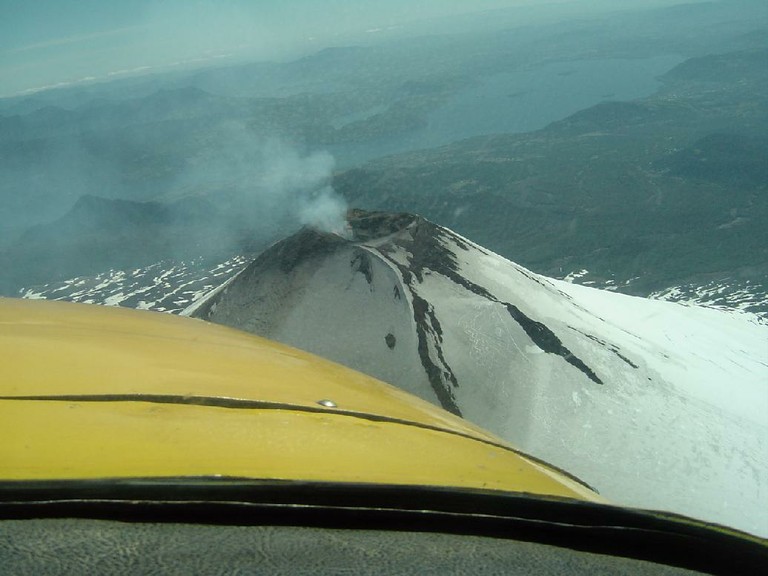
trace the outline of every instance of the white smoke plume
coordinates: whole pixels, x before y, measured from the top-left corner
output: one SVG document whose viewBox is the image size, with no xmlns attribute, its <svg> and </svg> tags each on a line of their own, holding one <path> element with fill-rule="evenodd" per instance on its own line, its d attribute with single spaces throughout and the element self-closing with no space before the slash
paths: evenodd
<svg viewBox="0 0 768 576">
<path fill-rule="evenodd" d="M 305 224 L 324 232 L 331 232 L 340 235 L 346 235 L 346 214 L 348 206 L 345 200 L 333 190 L 332 186 L 326 186 L 316 193 L 305 199 L 299 210 L 300 221 Z"/>
<path fill-rule="evenodd" d="M 270 196 L 276 193 L 279 207 L 282 200 L 301 225 L 307 225 L 325 232 L 338 232 L 344 228 L 347 206 L 346 201 L 334 191 L 330 183 L 335 161 L 329 153 L 321 151 L 303 155 L 294 148 L 284 143 L 272 141 L 263 150 L 264 174 L 257 189 Z"/>
<path fill-rule="evenodd" d="M 335 163 L 333 156 L 325 151 L 307 151 L 283 138 L 271 136 L 263 137 L 245 125 L 229 123 L 218 126 L 208 135 L 215 144 L 206 148 L 207 152 L 189 160 L 190 168 L 177 183 L 175 195 L 182 196 L 201 194 L 212 200 L 235 207 L 238 226 L 247 225 L 256 236 L 286 235 L 303 225 L 309 225 L 323 231 L 340 233 L 344 228 L 347 207 L 346 201 L 330 187 Z"/>
</svg>

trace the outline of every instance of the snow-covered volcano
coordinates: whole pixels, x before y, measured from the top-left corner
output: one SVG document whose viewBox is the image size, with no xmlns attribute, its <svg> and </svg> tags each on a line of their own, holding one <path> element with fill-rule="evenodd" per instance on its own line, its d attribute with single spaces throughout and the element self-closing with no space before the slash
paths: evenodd
<svg viewBox="0 0 768 576">
<path fill-rule="evenodd" d="M 540 277 L 448 230 L 413 215 L 350 211 L 350 239 L 306 229 L 271 247 L 224 287 L 187 311 L 191 315 L 257 333 L 328 357 L 403 388 L 487 428 L 530 453 L 574 473 L 611 499 L 628 505 L 671 510 L 768 536 L 768 343 L 768 328 L 749 316 L 624 296 Z"/>
</svg>

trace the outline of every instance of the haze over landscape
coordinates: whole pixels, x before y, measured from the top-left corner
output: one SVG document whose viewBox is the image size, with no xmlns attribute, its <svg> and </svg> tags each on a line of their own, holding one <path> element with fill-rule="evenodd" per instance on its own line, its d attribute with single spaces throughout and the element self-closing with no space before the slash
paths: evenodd
<svg viewBox="0 0 768 576">
<path fill-rule="evenodd" d="M 483 347 L 510 358 L 509 373 L 530 375 L 523 388 L 490 395 L 496 408 L 509 398 L 524 398 L 538 418 L 528 427 L 511 425 L 503 409 L 484 414 L 479 398 L 443 382 L 476 422 L 569 468 L 580 465 L 573 455 L 599 452 L 599 437 L 587 424 L 608 432 L 629 418 L 637 435 L 647 424 L 658 443 L 678 412 L 686 423 L 707 414 L 724 425 L 691 425 L 669 454 L 647 466 L 656 475 L 683 450 L 706 504 L 677 487 L 668 501 L 649 493 L 632 505 L 668 506 L 768 535 L 766 516 L 744 517 L 764 504 L 768 464 L 768 360 L 768 4 L 764 0 L 674 1 L 392 1 L 197 2 L 133 0 L 117 3 L 0 0 L 0 294 L 127 306 L 178 313 L 215 300 L 225 282 L 246 294 L 232 306 L 261 320 L 251 326 L 233 325 L 311 349 L 403 386 L 450 409 L 452 404 L 437 394 L 429 366 L 452 362 L 461 382 L 488 377 L 461 348 L 479 332 L 502 329 L 504 342 L 482 339 Z M 371 367 L 343 350 L 352 340 L 376 354 L 403 354 L 425 369 L 424 383 L 405 384 L 406 363 Z M 389 341 L 367 325 L 350 311 L 393 307 L 391 282 L 411 308 L 393 313 Z M 544 327 L 586 359 L 600 383 L 534 336 L 533 325 Z M 711 374 L 738 374 L 730 406 L 712 378 L 698 390 L 689 375 L 706 373 L 706 361 L 718 366 Z M 349 334 L 310 342 L 308 334 L 329 332 L 321 321 L 324 293 Z M 359 210 L 423 216 L 376 216 L 397 224 L 366 237 L 352 226 L 368 218 Z M 584 404 L 585 420 L 567 419 L 575 440 L 569 445 L 552 416 Z M 719 309 L 677 314 L 645 297 Z M 752 468 L 712 472 L 689 455 L 705 442 L 703 461 Z M 580 472 L 599 485 L 606 458 L 594 456 Z M 620 476 L 605 484 L 620 498 L 632 479 Z M 675 355 L 656 333 L 693 346 Z M 716 501 L 719 488 L 731 481 L 732 506 Z M 615 418 L 597 421 L 598 413 L 624 401 Z M 607 316 L 627 303 L 626 325 Z M 677 483 L 687 475 L 681 468 L 666 470 Z M 608 295 L 605 290 L 643 297 L 643 301 Z M 564 283 L 584 284 L 604 291 L 586 292 Z M 659 418 L 632 411 L 641 404 Z M 567 387 L 551 388 L 553 375 Z M 435 332 L 422 344 L 428 324 Z"/>
<path fill-rule="evenodd" d="M 243 0 L 185 2 L 181 0 L 126 0 L 118 4 L 89 0 L 76 2 L 3 0 L 0 27 L 0 75 L 3 79 L 1 96 L 32 92 L 51 87 L 145 73 L 153 70 L 214 64 L 219 60 L 291 58 L 340 42 L 359 42 L 367 37 L 374 41 L 386 34 L 444 33 L 447 22 L 429 20 L 468 13 L 513 7 L 527 8 L 515 17 L 520 22 L 617 8 L 614 3 L 603 0 L 561 0 L 557 2 L 540 2 L 532 0 L 476 0 L 470 3 L 459 0 L 394 0 L 385 4 L 356 2 L 351 0 L 294 0 L 290 2 L 250 2 Z M 632 4 L 648 6 L 681 3 L 673 0 L 647 0 Z M 459 32 L 461 24 L 453 20 L 448 26 Z"/>
</svg>

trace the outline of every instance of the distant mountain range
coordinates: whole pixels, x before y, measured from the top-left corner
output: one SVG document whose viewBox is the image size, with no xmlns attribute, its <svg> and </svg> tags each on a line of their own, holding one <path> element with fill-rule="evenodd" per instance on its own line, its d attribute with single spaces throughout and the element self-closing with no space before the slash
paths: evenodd
<svg viewBox="0 0 768 576">
<path fill-rule="evenodd" d="M 413 149 L 412 134 L 430 123 L 430 115 L 467 89 L 505 75 L 537 70 L 557 62 L 563 65 L 610 59 L 627 64 L 667 56 L 686 58 L 767 47 L 768 10 L 762 1 L 734 0 L 729 2 L 697 3 L 664 9 L 625 11 L 521 27 L 516 10 L 498 11 L 462 19 L 460 27 L 451 33 L 392 39 L 375 45 L 330 47 L 292 62 L 264 62 L 148 76 L 37 93 L 27 97 L 0 99 L 0 248 L 31 225 L 49 222 L 63 215 L 84 194 L 138 201 L 155 201 L 235 186 L 247 187 L 247 182 L 211 165 L 218 152 L 232 153 L 233 124 L 254 140 L 280 137 L 305 150 L 329 149 L 342 167 L 350 167 L 384 154 Z M 469 126 L 451 135 L 453 139 L 479 133 Z M 536 109 L 546 108 L 548 99 L 545 93 Z M 519 114 L 510 98 L 509 115 Z M 713 70 L 713 78 L 731 78 Z M 200 167 L 207 167 L 208 177 L 203 179 Z"/>
<path fill-rule="evenodd" d="M 410 38 L 363 46 L 332 47 L 293 62 L 248 64 L 99 84 L 0 101 L 0 293 L 15 294 L 22 289 L 45 293 L 45 286 L 117 271 L 129 272 L 162 262 L 206 262 L 196 274 L 238 255 L 246 257 L 296 229 L 297 220 L 283 221 L 252 198 L 279 186 L 261 176 L 282 158 L 264 153 L 266 138 L 280 136 L 302 151 L 331 148 L 345 167 L 389 148 L 408 149 L 411 135 L 430 126 L 431 115 L 472 87 L 521 70 L 610 59 L 625 61 L 674 54 L 691 57 L 661 77 L 662 87 L 654 96 L 632 101 L 603 101 L 533 132 L 476 137 L 425 150 L 405 152 L 335 172 L 332 185 L 353 206 L 375 210 L 415 212 L 448 227 L 539 273 L 631 294 L 692 299 L 708 305 L 732 305 L 758 313 L 768 312 L 768 67 L 768 4 L 742 0 L 726 3 L 701 3 L 515 28 L 513 15 L 501 12 L 474 18 L 471 32 Z M 518 93 L 509 93 L 508 115 L 520 114 Z"/>
<path fill-rule="evenodd" d="M 700 286 L 717 283 L 740 290 L 748 284 L 765 293 L 768 276 L 768 95 L 768 50 L 755 50 L 690 59 L 663 76 L 663 88 L 653 97 L 631 102 L 604 102 L 530 134 L 488 136 L 470 139 L 444 147 L 385 158 L 338 175 L 334 185 L 354 205 L 372 209 L 411 210 L 453 228 L 472 239 L 536 271 L 558 278 L 586 268 L 594 283 L 641 296 L 679 286 Z"/>
<path fill-rule="evenodd" d="M 768 125 L 768 49 L 690 59 L 664 76 L 664 89 L 653 97 L 633 102 L 606 102 L 575 114 L 535 133 L 474 138 L 441 148 L 389 157 L 335 175 L 334 186 L 352 205 L 372 209 L 417 211 L 537 271 L 560 279 L 584 269 L 590 274 L 579 281 L 637 295 L 694 293 L 699 302 L 724 304 L 738 298 L 740 307 L 759 313 L 767 312 L 768 270 Z M 260 237 L 238 191 L 214 187 L 207 193 L 201 192 L 161 203 L 82 197 L 68 214 L 53 223 L 32 228 L 0 254 L 4 292 L 116 269 L 147 266 L 163 259 L 192 260 L 202 257 L 225 260 L 248 247 L 253 251 L 290 231 L 278 226 Z M 719 298 L 704 287 L 718 285 Z"/>
</svg>

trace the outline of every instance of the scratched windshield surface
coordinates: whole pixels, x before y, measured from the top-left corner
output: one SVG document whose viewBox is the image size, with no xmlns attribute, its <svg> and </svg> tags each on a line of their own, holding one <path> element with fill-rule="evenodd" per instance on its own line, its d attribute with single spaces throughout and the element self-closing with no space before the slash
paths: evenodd
<svg viewBox="0 0 768 576">
<path fill-rule="evenodd" d="M 252 332 L 317 354 L 381 379 L 481 426 L 523 451 L 576 476 L 619 505 L 666 510 L 768 537 L 768 43 L 768 5 L 762 0 L 701 1 L 515 0 L 366 2 L 338 0 L 196 2 L 129 0 L 119 3 L 5 2 L 0 37 L 0 295 L 77 302 L 190 316 Z"/>
</svg>

